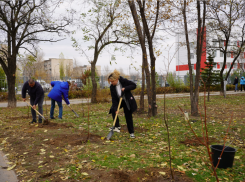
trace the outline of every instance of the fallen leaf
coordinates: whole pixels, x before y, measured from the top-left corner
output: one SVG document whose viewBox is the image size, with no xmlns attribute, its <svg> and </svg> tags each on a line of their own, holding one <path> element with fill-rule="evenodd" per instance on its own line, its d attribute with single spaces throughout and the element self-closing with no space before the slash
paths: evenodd
<svg viewBox="0 0 245 182">
<path fill-rule="evenodd" d="M 166 175 L 166 172 L 158 172 L 162 175 Z"/>
<path fill-rule="evenodd" d="M 236 156 L 233 158 L 237 159 L 240 159 L 240 156 Z"/>
<path fill-rule="evenodd" d="M 181 166 L 177 166 L 178 169 L 182 171 L 186 171 L 186 169 L 185 169 Z"/>
<path fill-rule="evenodd" d="M 165 162 L 160 165 L 163 167 L 167 165 L 167 162 Z"/>
<path fill-rule="evenodd" d="M 84 172 L 80 174 L 83 174 L 81 175 L 87 176 L 89 174 L 85 172 Z"/>
<path fill-rule="evenodd" d="M 15 163 L 13 166 L 7 168 L 8 171 L 13 169 L 17 166 L 16 165 Z"/>
</svg>

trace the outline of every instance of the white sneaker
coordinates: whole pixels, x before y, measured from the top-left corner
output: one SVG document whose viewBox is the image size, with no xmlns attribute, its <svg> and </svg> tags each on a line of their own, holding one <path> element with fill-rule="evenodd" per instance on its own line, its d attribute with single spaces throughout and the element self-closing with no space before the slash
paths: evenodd
<svg viewBox="0 0 245 182">
<path fill-rule="evenodd" d="M 120 133 L 120 131 L 121 127 L 115 127 L 114 130 L 113 127 L 112 127 L 108 129 L 110 130 L 108 131 L 111 131 L 113 129 L 113 132 L 114 131 Z"/>
<path fill-rule="evenodd" d="M 130 138 L 135 138 L 135 137 L 134 133 L 131 133 L 130 136 Z"/>
</svg>

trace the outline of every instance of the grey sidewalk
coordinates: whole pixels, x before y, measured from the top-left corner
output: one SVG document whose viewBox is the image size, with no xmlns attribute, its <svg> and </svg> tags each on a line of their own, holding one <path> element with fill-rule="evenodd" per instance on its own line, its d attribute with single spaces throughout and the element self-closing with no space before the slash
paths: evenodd
<svg viewBox="0 0 245 182">
<path fill-rule="evenodd" d="M 12 170 L 7 170 L 8 167 L 12 167 L 8 165 L 7 166 L 7 161 L 8 163 L 6 156 L 3 156 L 5 155 L 1 152 L 3 151 L 0 151 L 0 182 L 18 182 L 18 180 L 16 175 L 14 171 Z"/>
<path fill-rule="evenodd" d="M 76 104 L 84 103 L 88 103 L 90 102 L 90 98 L 83 98 L 79 99 L 71 99 L 69 100 L 71 104 L 71 105 Z M 190 95 L 190 93 L 175 93 L 171 94 L 166 94 L 166 96 L 167 98 L 172 97 L 189 97 Z M 242 93 L 241 91 L 237 92 L 231 91 L 227 91 L 227 95 L 236 94 L 238 94 L 245 93 L 244 90 Z M 23 102 L 19 101 L 21 102 L 17 102 L 17 107 L 20 107 L 27 106 L 27 103 Z M 1 102 L 0 104 L 0 108 L 3 107 L 7 107 L 8 103 L 6 102 Z M 220 92 L 211 92 L 210 95 L 220 95 Z M 162 98 L 165 96 L 162 94 L 157 94 L 157 98 Z M 46 101 L 47 106 L 48 105 L 52 104 L 51 103 L 50 100 Z M 201 92 L 200 91 L 199 96 L 203 96 L 204 94 L 205 93 Z M 139 99 L 139 96 L 137 95 L 134 97 L 137 99 Z M 145 99 L 147 99 L 147 95 L 145 95 Z M 45 105 L 45 101 L 43 104 Z M 206 94 L 207 96 L 207 93 Z"/>
</svg>

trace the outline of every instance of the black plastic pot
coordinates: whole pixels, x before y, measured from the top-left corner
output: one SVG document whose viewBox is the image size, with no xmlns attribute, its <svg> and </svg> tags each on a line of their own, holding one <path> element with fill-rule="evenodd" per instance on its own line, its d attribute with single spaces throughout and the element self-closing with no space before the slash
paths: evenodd
<svg viewBox="0 0 245 182">
<path fill-rule="evenodd" d="M 232 168 L 235 154 L 236 150 L 236 149 L 233 148 L 228 146 L 225 146 L 224 152 L 223 153 L 221 157 L 220 164 L 219 162 L 218 168 L 223 168 L 225 169 L 229 167 Z M 223 148 L 223 145 L 212 145 L 211 148 L 212 154 L 212 158 L 214 167 L 216 167 L 217 164 Z"/>
</svg>

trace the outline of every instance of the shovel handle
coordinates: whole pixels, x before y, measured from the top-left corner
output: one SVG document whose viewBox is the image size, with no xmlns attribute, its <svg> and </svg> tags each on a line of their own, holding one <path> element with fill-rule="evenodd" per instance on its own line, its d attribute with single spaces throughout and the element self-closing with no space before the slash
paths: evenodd
<svg viewBox="0 0 245 182">
<path fill-rule="evenodd" d="M 43 115 L 41 114 L 28 103 L 27 103 L 30 107 L 36 111 L 43 119 L 45 119 Z"/>
<path fill-rule="evenodd" d="M 115 125 L 116 121 L 119 111 L 121 104 L 122 101 L 122 97 L 120 97 L 120 100 L 118 106 L 117 112 L 113 123 L 113 128 Z"/>
</svg>

